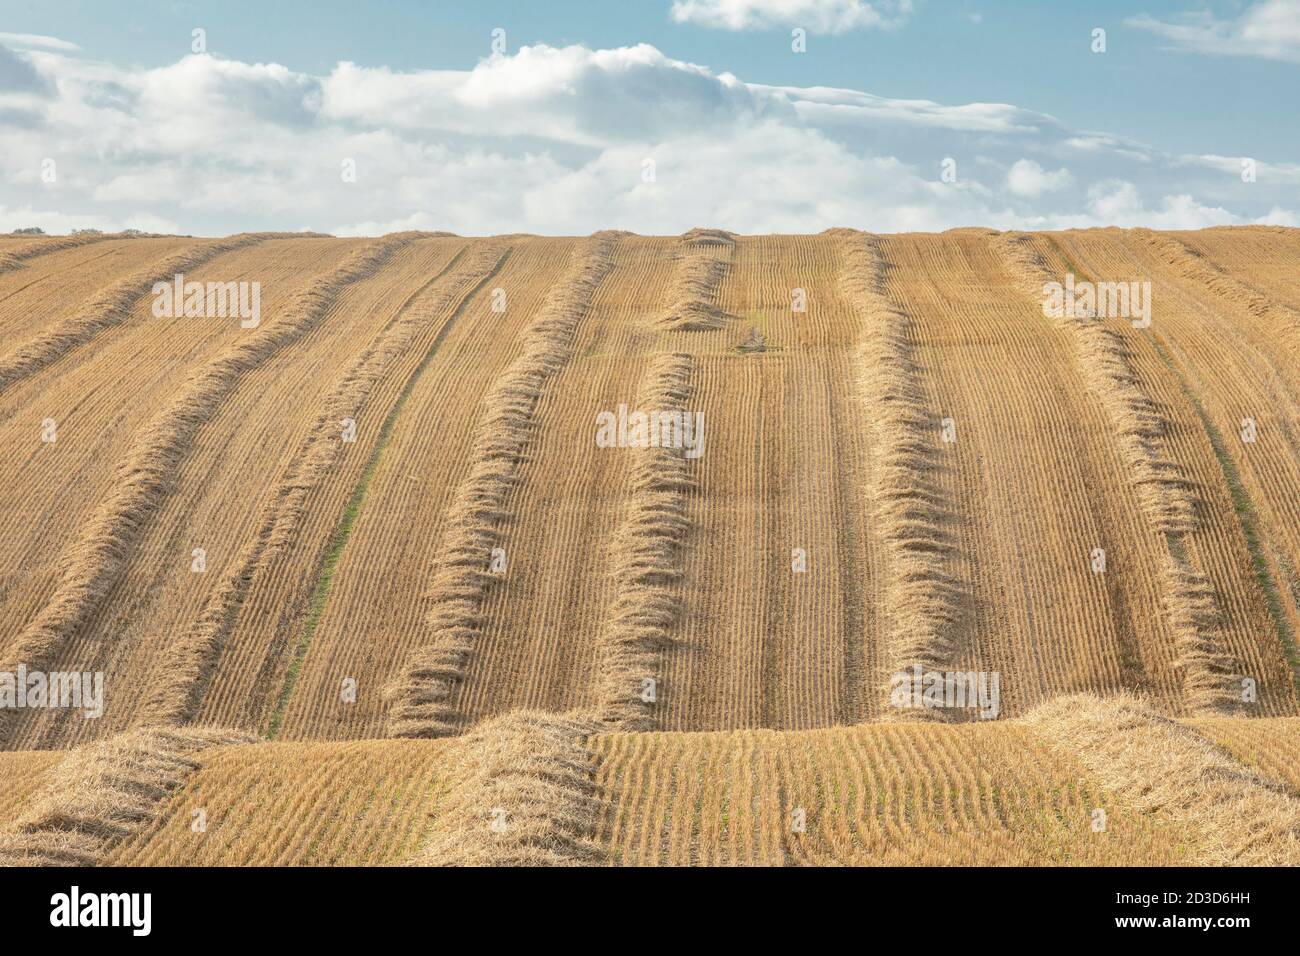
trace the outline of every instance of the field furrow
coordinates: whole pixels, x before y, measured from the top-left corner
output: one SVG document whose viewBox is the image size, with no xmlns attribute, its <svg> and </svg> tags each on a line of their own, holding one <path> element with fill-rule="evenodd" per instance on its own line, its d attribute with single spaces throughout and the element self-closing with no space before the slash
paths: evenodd
<svg viewBox="0 0 1300 956">
<path fill-rule="evenodd" d="M 866 512 L 859 498 L 867 452 L 866 432 L 853 384 L 858 320 L 839 286 L 840 263 L 832 237 L 739 237 L 717 298 L 718 306 L 738 319 L 719 330 L 673 332 L 665 347 L 696 355 L 694 406 L 707 420 L 705 450 L 696 465 L 698 493 L 691 499 L 687 516 L 698 544 L 685 554 L 682 622 L 679 637 L 665 653 L 661 724 L 664 729 L 781 728 L 819 727 L 860 718 L 871 705 L 864 683 L 876 655 L 870 641 L 877 578 L 867 546 Z"/>
<path fill-rule="evenodd" d="M 960 517 L 952 509 L 948 492 L 951 486 L 949 445 L 957 434 L 935 411 L 938 403 L 916 358 L 916 323 L 887 296 L 887 262 L 882 258 L 878 237 L 846 232 L 842 237 L 843 286 L 859 311 L 863 341 L 858 378 L 866 417 L 873 423 L 873 449 L 870 487 L 866 490 L 875 530 L 886 554 L 887 584 L 883 595 L 882 672 L 875 695 L 886 701 L 895 675 L 952 670 L 969 643 L 970 599 L 957 528 Z M 880 711 L 891 718 L 952 716 L 951 710 L 913 708 L 888 705 Z"/>
<path fill-rule="evenodd" d="M 1118 697 L 1106 701 L 1077 695 L 1053 701 L 1031 713 L 1028 723 L 1062 752 L 1076 756 L 1106 790 L 1146 812 L 1159 814 L 1165 819 L 1186 829 L 1197 846 L 1199 863 L 1221 865 L 1300 865 L 1300 793 L 1242 764 L 1191 727 L 1154 713 L 1130 698 Z"/>
<path fill-rule="evenodd" d="M 120 843 L 134 835 L 167 810 L 167 799 L 199 765 L 198 755 L 208 748 L 225 744 L 251 743 L 251 737 L 226 731 L 207 729 L 143 731 L 118 737 L 87 747 L 72 750 L 47 773 L 44 786 L 17 815 L 0 825 L 0 866 L 83 866 L 103 864 Z"/>
<path fill-rule="evenodd" d="M 724 733 L 604 735 L 592 739 L 600 798 L 597 837 L 610 864 L 621 865 L 1078 865 L 1189 862 L 1189 849 L 1167 822 L 1112 799 L 1069 758 L 1061 756 L 1026 728 L 1013 725 L 930 725 L 915 723 L 793 732 L 737 731 Z M 1107 809 L 1105 831 L 1093 831 L 1095 809 Z"/>
<path fill-rule="evenodd" d="M 0 754 L 17 785 L 0 809 L 0 847 L 15 858 L 133 865 L 443 865 L 599 863 L 618 865 L 1146 865 L 1293 862 L 1300 805 L 1294 769 L 1295 718 L 1172 721 L 1129 699 L 1073 696 L 1039 707 L 1027 720 L 981 724 L 891 723 L 814 730 L 596 734 L 590 722 L 526 712 L 484 722 L 464 737 L 442 740 L 245 743 L 223 732 L 137 732 L 61 754 Z"/>
<path fill-rule="evenodd" d="M 105 331 L 92 344 L 74 350 L 30 378 L 15 384 L 0 396 L 0 444 L 11 452 L 9 480 L 0 484 L 0 580 L 0 651 L 52 596 L 64 569 L 60 561 L 96 509 L 111 493 L 117 476 L 115 466 L 125 458 L 140 431 L 170 402 L 187 378 L 222 353 L 257 331 L 242 329 L 237 318 L 156 318 L 151 315 L 149 288 L 141 288 L 130 318 Z M 272 325 L 297 295 L 338 263 L 356 243 L 312 239 L 280 239 L 222 254 L 187 276 L 194 281 L 258 281 L 262 283 L 262 325 Z M 42 441 L 43 420 L 53 422 L 52 441 Z"/>
<path fill-rule="evenodd" d="M 112 237 L 102 234 L 87 234 L 83 234 L 25 240 L 13 239 L 0 249 L 0 275 L 24 268 L 29 260 L 49 255 L 68 249 L 73 249 L 105 240 Z"/>
<path fill-rule="evenodd" d="M 680 331 L 699 331 L 717 329 L 735 317 L 719 307 L 716 303 L 719 286 L 728 270 L 735 239 L 731 234 L 718 230 L 695 229 L 685 234 L 675 255 L 677 261 L 665 311 L 659 319 L 659 325 L 663 328 Z"/>
<path fill-rule="evenodd" d="M 1202 504 L 1194 484 L 1167 437 L 1171 422 L 1138 375 L 1127 332 L 1118 331 L 1106 322 L 1105 304 L 1099 299 L 1094 304 L 1061 302 L 1048 317 L 1073 336 L 1079 369 L 1094 397 L 1103 405 L 1110 423 L 1110 434 L 1126 468 L 1132 488 L 1151 530 L 1162 537 L 1165 546 L 1158 565 L 1167 622 L 1174 641 L 1174 666 L 1182 677 L 1184 702 L 1196 712 L 1230 710 L 1238 699 L 1240 679 L 1234 672 L 1235 663 L 1226 653 L 1218 595 L 1190 548 L 1192 536 L 1199 526 Z M 1067 274 L 1082 283 L 1097 283 L 1045 239 L 1011 234 L 993 239 L 1030 297 L 1045 292 L 1050 283 L 1073 285 Z"/>
<path fill-rule="evenodd" d="M 891 265 L 885 276 L 888 295 L 915 324 L 915 358 L 931 383 L 925 411 L 936 441 L 947 431 L 944 453 L 950 464 L 940 476 L 940 498 L 955 517 L 956 563 L 950 574 L 969 585 L 969 636 L 953 670 L 998 674 L 1001 716 L 1016 716 L 1044 698 L 1078 689 L 1101 693 L 1136 686 L 1177 699 L 1178 687 L 1159 688 L 1158 671 L 1147 656 L 1162 632 L 1159 592 L 1150 579 L 1160 551 L 1127 487 L 1103 409 L 1094 401 L 1075 361 L 1073 342 L 1044 320 L 1038 303 L 1026 299 L 984 230 L 959 230 L 938 236 L 881 237 L 881 252 Z"/>
<path fill-rule="evenodd" d="M 685 447 L 687 421 L 694 449 L 701 436 L 691 408 L 693 359 L 682 352 L 655 357 L 647 369 L 630 416 L 641 415 L 641 420 L 628 423 L 632 454 L 638 456 L 628 480 L 626 511 L 612 546 L 614 598 L 599 638 L 596 684 L 596 715 L 610 729 L 645 729 L 656 722 L 661 651 L 672 640 L 680 613 L 681 548 L 689 530 L 685 503 L 694 486 L 689 465 L 691 448 Z M 661 426 L 658 415 L 677 416 L 675 425 L 671 417 Z"/>
<path fill-rule="evenodd" d="M 1230 658 L 1237 679 L 1231 689 L 1232 700 L 1252 715 L 1295 714 L 1297 692 L 1286 663 L 1288 649 L 1294 654 L 1294 600 L 1283 602 L 1282 593 L 1298 558 L 1300 509 L 1294 490 L 1300 484 L 1300 450 L 1287 435 L 1296 419 L 1295 391 L 1285 383 L 1286 365 L 1274 350 L 1278 344 L 1253 331 L 1250 320 L 1232 313 L 1198 278 L 1188 279 L 1144 239 L 1108 230 L 1061 234 L 1053 239 L 1086 274 L 1108 280 L 1142 279 L 1151 283 L 1152 325 L 1142 336 L 1129 338 L 1135 371 L 1168 421 L 1167 447 L 1189 477 L 1197 501 L 1196 528 L 1180 542 L 1195 573 L 1191 580 L 1194 595 L 1208 583 L 1215 595 L 1220 652 Z M 1256 442 L 1242 441 L 1245 417 L 1255 420 Z M 1243 699 L 1246 679 L 1252 681 L 1257 700 Z"/>
<path fill-rule="evenodd" d="M 176 482 L 176 472 L 192 450 L 203 426 L 209 422 L 243 377 L 316 328 L 346 285 L 374 273 L 410 236 L 400 234 L 361 247 L 307 291 L 300 293 L 277 319 L 217 355 L 213 360 L 195 370 L 136 438 L 117 467 L 112 490 L 87 521 L 72 547 L 62 556 L 62 578 L 46 604 L 5 649 L 5 659 L 35 669 L 61 664 L 55 669 L 89 671 L 81 658 L 93 656 L 87 645 L 102 653 L 93 640 L 93 619 L 114 587 Z M 21 739 L 40 738 L 37 728 L 9 727 Z M 24 726 L 39 722 L 40 711 L 27 711 Z M 124 681 L 118 692 L 139 687 L 139 682 Z M 122 612 L 123 601 L 115 600 L 112 610 Z"/>
<path fill-rule="evenodd" d="M 597 846 L 590 840 L 595 813 L 593 761 L 585 742 L 593 728 L 590 723 L 534 712 L 522 711 L 483 723 L 455 742 L 455 750 L 449 754 L 448 791 L 419 851 L 407 862 L 417 866 L 556 866 L 589 864 L 601 858 Z"/>
<path fill-rule="evenodd" d="M 459 316 L 413 386 L 368 483 L 365 498 L 381 506 L 359 508 L 345 547 L 337 555 L 327 602 L 306 612 L 319 616 L 278 735 L 283 738 L 381 736 L 387 707 L 379 692 L 411 652 L 425 641 L 429 571 L 436 566 L 448 505 L 472 463 L 473 420 L 467 411 L 478 407 L 491 387 L 520 353 L 523 336 L 548 290 L 562 274 L 576 245 L 573 241 L 536 241 L 520 238 L 498 273 L 459 307 Z M 354 492 L 360 472 L 332 476 L 308 498 L 300 547 L 287 553 L 252 590 L 230 646 L 234 660 L 221 662 L 199 719 L 226 720 L 240 726 L 265 726 L 266 715 L 243 713 L 247 685 L 265 660 L 257 636 L 272 628 L 289 633 L 303 606 L 292 584 L 319 573 L 320 561 L 338 527 L 339 506 L 323 507 L 320 501 L 347 501 Z M 356 701 L 344 701 L 339 691 L 345 678 L 356 681 Z M 497 289 L 507 297 L 505 311 L 492 311 Z"/>
<path fill-rule="evenodd" d="M 1114 229 L 740 236 L 717 228 L 646 237 L 613 230 L 576 238 L 399 233 L 372 240 L 261 233 L 214 239 L 150 236 L 0 237 L 0 710 L 0 862 L 147 865 L 1300 865 L 1300 407 L 1298 229 L 1236 227 L 1186 232 Z M 211 307 L 154 315 L 180 273 L 214 293 L 259 282 L 260 323 Z"/>
<path fill-rule="evenodd" d="M 139 723 L 172 723 L 188 719 L 197 710 L 221 663 L 238 659 L 228 646 L 250 594 L 277 565 L 297 552 L 310 496 L 337 471 L 351 472 L 381 445 L 386 409 L 374 406 L 377 393 L 394 406 L 391 389 L 384 389 L 391 374 L 405 393 L 404 377 L 416 374 L 413 351 L 429 354 L 449 327 L 460 304 L 492 274 L 505 254 L 505 246 L 439 238 L 421 241 L 402 251 L 380 276 L 354 285 L 300 354 L 269 365 L 232 400 L 211 428 L 230 431 L 226 442 L 211 444 L 220 457 L 207 469 L 194 469 L 204 480 L 195 489 L 196 496 L 223 488 L 266 488 L 245 517 L 245 502 L 216 500 L 205 508 L 193 503 L 187 511 L 211 515 L 210 535 L 226 544 L 207 572 L 218 572 L 199 609 L 172 618 L 160 631 L 179 630 L 184 636 L 154 658 L 143 703 L 134 720 Z M 248 711 L 266 710 L 281 685 L 303 625 L 283 605 L 278 627 L 260 632 L 260 648 L 247 649 L 265 658 L 256 679 L 246 678 L 244 704 Z M 298 415 L 256 416 L 256 405 L 294 408 Z M 214 480 L 213 470 L 237 465 L 242 470 L 238 479 Z M 283 447 L 291 434 L 295 442 L 273 458 L 265 454 L 267 447 Z M 296 594 L 309 591 L 315 580 L 295 581 Z M 263 426 L 254 430 L 243 424 L 252 419 Z M 330 505 L 337 512 L 345 503 L 336 498 Z M 354 434 L 345 435 L 349 420 L 355 424 Z"/>
<path fill-rule="evenodd" d="M 15 383 L 53 364 L 70 352 L 90 342 L 103 332 L 129 319 L 136 302 L 157 283 L 170 284 L 177 275 L 209 262 L 213 257 L 271 238 L 268 234 L 247 234 L 221 240 L 201 242 L 175 253 L 124 278 L 104 289 L 70 316 L 13 348 L 0 357 L 0 390 L 7 390 Z"/>
<path fill-rule="evenodd" d="M 344 458 L 361 458 L 378 437 L 381 415 L 371 419 L 366 398 L 386 368 L 402 356 L 407 335 L 435 332 L 461 286 L 482 278 L 454 272 L 440 287 L 440 275 L 465 259 L 466 242 L 438 238 L 415 241 L 397 250 L 385 268 L 349 284 L 297 347 L 283 350 L 241 380 L 197 436 L 193 450 L 177 470 L 167 502 L 142 538 L 132 563 L 67 659 L 106 672 L 111 691 L 108 716 L 90 724 L 71 718 L 46 729 L 46 739 L 75 739 L 132 725 L 181 722 L 194 715 L 233 631 L 244 594 L 265 562 L 292 546 L 292 523 L 300 518 L 301 498 Z M 283 672 L 291 639 L 288 629 L 249 631 L 268 673 L 264 680 L 243 679 L 243 704 L 252 710 L 278 691 L 274 667 Z M 343 442 L 344 417 L 357 421 L 355 442 Z M 195 574 L 194 548 L 203 550 L 204 571 Z"/>
<path fill-rule="evenodd" d="M 116 278 L 136 273 L 153 262 L 161 261 L 194 244 L 194 240 L 167 237 L 119 239 L 58 248 L 24 260 L 11 272 L 0 271 L 0 327 L 4 333 L 4 351 L 30 340 L 67 320 Z"/>
<path fill-rule="evenodd" d="M 366 742 L 263 744 L 252 747 L 217 748 L 206 755 L 202 766 L 171 796 L 167 808 L 153 823 L 119 844 L 108 860 L 112 866 L 222 865 L 233 866 L 393 865 L 414 854 L 427 830 L 428 818 L 445 794 L 446 745 L 440 742 Z M 204 828 L 194 829 L 195 810 L 203 811 Z"/>
<path fill-rule="evenodd" d="M 534 437 L 509 500 L 509 520 L 501 526 L 502 569 L 484 598 L 481 641 L 455 705 L 463 726 L 518 708 L 558 712 L 595 707 L 600 627 L 613 600 L 614 534 L 623 517 L 622 502 L 635 451 L 596 445 L 598 415 L 636 406 L 638 381 L 665 335 L 654 327 L 653 315 L 663 305 L 661 287 L 669 274 L 664 241 L 622 237 L 611 251 L 610 272 L 593 294 L 586 316 L 576 328 L 568 360 L 549 383 L 536 408 Z"/>
<path fill-rule="evenodd" d="M 522 354 L 495 384 L 482 403 L 477 420 L 471 469 L 452 500 L 438 564 L 427 591 L 431 606 L 427 622 L 430 637 L 410 655 L 384 690 L 389 704 L 387 735 L 397 737 L 441 736 L 455 731 L 459 713 L 456 702 L 483 633 L 484 603 L 503 554 L 500 525 L 511 516 L 510 496 L 533 443 L 538 403 L 551 379 L 570 359 L 576 329 L 590 308 L 593 294 L 608 275 L 617 234 L 595 234 L 577 248 L 568 270 L 551 292 L 525 334 Z"/>
</svg>

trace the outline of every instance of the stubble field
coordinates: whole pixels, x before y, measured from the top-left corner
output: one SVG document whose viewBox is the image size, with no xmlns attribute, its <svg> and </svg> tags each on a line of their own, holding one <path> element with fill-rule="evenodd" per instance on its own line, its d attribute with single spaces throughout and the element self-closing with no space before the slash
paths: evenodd
<svg viewBox="0 0 1300 956">
<path fill-rule="evenodd" d="M 1300 860 L 1300 748 L 1296 640 L 1300 603 L 1300 230 L 1256 226 L 1178 233 L 1109 229 L 1019 235 L 970 228 L 941 234 L 740 236 L 705 228 L 674 237 L 396 234 L 373 240 L 258 233 L 219 239 L 106 236 L 0 240 L 0 672 L 103 674 L 103 716 L 39 705 L 0 707 L 0 861 L 132 864 L 1007 864 L 1294 863 Z M 153 287 L 183 273 L 187 282 L 260 282 L 260 323 L 210 316 L 155 317 Z M 1042 288 L 1069 275 L 1077 282 L 1150 282 L 1151 323 L 1109 314 L 1045 315 Z M 694 447 L 601 447 L 597 421 L 625 410 L 683 410 L 697 422 Z M 915 672 L 992 676 L 997 694 L 981 707 L 899 708 L 896 675 Z"/>
</svg>

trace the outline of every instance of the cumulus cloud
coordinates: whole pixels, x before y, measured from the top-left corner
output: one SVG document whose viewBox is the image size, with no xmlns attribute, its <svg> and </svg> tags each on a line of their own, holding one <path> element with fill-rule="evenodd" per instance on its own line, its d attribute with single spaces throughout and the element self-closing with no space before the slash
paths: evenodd
<svg viewBox="0 0 1300 956">
<path fill-rule="evenodd" d="M 900 25 L 912 11 L 911 0 L 782 0 L 674 0 L 670 13 L 673 19 L 680 23 L 692 23 L 707 27 L 735 31 L 784 27 L 801 27 L 816 33 L 839 33 L 857 29 L 892 28 Z"/>
<path fill-rule="evenodd" d="M 1053 172 L 1046 171 L 1041 165 L 1030 159 L 1022 158 L 1014 163 L 1007 174 L 1007 186 L 1011 193 L 1019 197 L 1036 198 L 1045 193 L 1062 189 L 1072 181 L 1069 171 L 1063 167 Z"/>
<path fill-rule="evenodd" d="M 1290 227 L 1290 228 L 1300 227 L 1300 213 L 1283 209 L 1275 206 L 1264 215 L 1253 220 L 1254 224 Z"/>
<path fill-rule="evenodd" d="M 1224 208 L 1204 206 L 1187 193 L 1162 197 L 1156 209 L 1148 208 L 1135 185 L 1124 180 L 1097 183 L 1088 190 L 1088 208 L 1094 220 L 1120 226 L 1146 226 L 1151 228 L 1184 230 L 1231 224 L 1239 220 Z"/>
<path fill-rule="evenodd" d="M 389 124 L 414 129 L 441 129 L 467 135 L 528 136 L 590 146 L 603 146 L 634 139 L 657 138 L 694 130 L 724 131 L 735 124 L 752 122 L 762 114 L 787 108 L 782 103 L 760 95 L 728 74 L 715 76 L 707 68 L 668 58 L 652 46 L 643 44 L 614 50 L 591 50 L 584 47 L 523 47 L 514 56 L 497 55 L 482 61 L 471 71 L 423 71 L 405 74 L 341 63 L 323 83 L 322 118 L 367 124 L 382 116 Z"/>
<path fill-rule="evenodd" d="M 1194 11 L 1170 21 L 1160 20 L 1145 13 L 1124 21 L 1130 26 L 1155 33 L 1173 42 L 1176 47 L 1203 54 L 1230 56 L 1247 56 L 1295 62 L 1300 62 L 1300 0 L 1262 0 L 1249 6 L 1236 17 L 1221 20 L 1208 11 Z"/>
<path fill-rule="evenodd" d="M 809 232 L 840 224 L 884 231 L 979 225 L 1028 228 L 1073 225 L 1286 221 L 1294 202 L 1295 164 L 1260 162 L 1258 182 L 1245 185 L 1235 164 L 1214 155 L 1171 155 L 1103 132 L 1071 130 L 1050 116 L 1002 103 L 944 103 L 883 97 L 859 90 L 762 85 L 668 56 L 643 44 L 616 49 L 534 46 L 484 59 L 469 70 L 401 70 L 343 62 L 324 75 L 200 54 L 151 69 L 121 67 L 48 47 L 15 54 L 11 89 L 0 89 L 0 130 L 7 158 L 0 180 L 0 226 L 147 228 L 202 234 L 271 229 L 370 234 L 404 228 L 444 229 L 470 235 L 505 232 L 588 233 L 604 227 L 673 234 L 702 223 L 750 232 Z M 42 176 L 47 160 L 57 166 L 57 177 Z M 956 176 L 940 176 L 950 157 Z"/>
</svg>

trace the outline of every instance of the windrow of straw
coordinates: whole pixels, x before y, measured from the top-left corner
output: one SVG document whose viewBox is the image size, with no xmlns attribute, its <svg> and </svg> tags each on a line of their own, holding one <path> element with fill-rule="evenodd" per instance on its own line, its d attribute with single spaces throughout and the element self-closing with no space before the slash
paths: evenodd
<svg viewBox="0 0 1300 956">
<path fill-rule="evenodd" d="M 483 603 L 494 577 L 489 570 L 492 549 L 499 545 L 501 524 L 508 518 L 507 500 L 533 437 L 535 410 L 546 384 L 568 361 L 578 324 L 589 308 L 596 289 L 610 271 L 618 233 L 601 232 L 587 239 L 576 251 L 563 279 L 550 290 L 539 312 L 524 334 L 522 353 L 495 383 L 480 405 L 468 474 L 461 482 L 449 507 L 439 552 L 439 564 L 427 593 L 431 606 L 426 622 L 431 637 L 411 654 L 384 692 L 388 703 L 386 732 L 389 737 L 432 737 L 453 734 L 456 728 L 450 697 L 464 677 L 469 658 L 480 638 Z"/>
<path fill-rule="evenodd" d="M 1101 785 L 1124 802 L 1196 836 L 1198 862 L 1205 865 L 1300 865 L 1300 793 L 1242 764 L 1187 725 L 1162 716 L 1128 695 L 1103 700 L 1089 695 L 1074 695 L 1047 702 L 1030 713 L 1024 721 L 1061 751 L 1077 760 Z"/>
<path fill-rule="evenodd" d="M 45 789 L 22 815 L 0 832 L 0 866 L 90 866 L 102 864 L 115 844 L 146 827 L 160 812 L 168 799 L 200 765 L 199 753 L 213 746 L 252 743 L 255 738 L 237 732 L 213 729 L 189 729 L 184 731 L 162 730 L 133 731 L 70 751 L 53 770 Z"/>
<path fill-rule="evenodd" d="M 1167 438 L 1167 421 L 1155 402 L 1143 391 L 1130 351 L 1122 336 L 1092 316 L 1065 315 L 1059 320 L 1073 333 L 1079 367 L 1086 385 L 1100 403 L 1110 423 L 1110 433 L 1133 486 L 1140 509 L 1150 527 L 1164 539 L 1165 553 L 1159 570 L 1166 616 L 1174 641 L 1175 664 L 1182 672 L 1185 703 L 1196 712 L 1231 711 L 1238 701 L 1233 689 L 1241 685 L 1232 660 L 1224 651 L 1221 620 L 1213 585 L 1195 564 L 1190 536 L 1198 528 L 1198 498 L 1192 480 L 1174 457 Z M 1046 282 L 1059 282 L 1029 234 L 994 234 L 992 241 L 1027 294 L 1038 299 Z"/>
<path fill-rule="evenodd" d="M 678 263 L 667 297 L 669 304 L 659 321 L 660 325 L 668 329 L 693 331 L 717 329 L 736 317 L 716 305 L 718 288 L 727 271 L 735 240 L 730 233 L 714 229 L 693 229 L 681 237 L 679 250 L 676 254 Z"/>
<path fill-rule="evenodd" d="M 629 449 L 636 458 L 631 470 L 627 509 L 612 546 L 615 599 L 600 638 L 597 686 L 597 716 L 607 728 L 626 731 L 652 729 L 661 651 L 669 644 L 681 609 L 681 596 L 676 585 L 682 573 L 681 547 L 690 525 L 687 515 L 687 500 L 695 486 L 682 448 L 650 447 Z M 640 410 L 681 411 L 685 414 L 692 395 L 693 358 L 689 354 L 673 353 L 657 356 L 645 374 L 635 407 Z"/>
<path fill-rule="evenodd" d="M 307 498 L 331 470 L 344 450 L 340 427 L 344 419 L 358 420 L 375 388 L 425 329 L 484 283 L 504 262 L 509 246 L 494 240 L 473 243 L 446 271 L 416 295 L 379 334 L 336 383 L 308 438 L 296 453 L 261 518 L 257 533 L 205 604 L 197 619 L 176 647 L 161 657 L 154 671 L 137 725 L 179 725 L 191 718 L 199 706 L 223 646 L 230 635 L 253 580 L 295 541 L 307 508 Z"/>
<path fill-rule="evenodd" d="M 0 390 L 49 366 L 69 351 L 90 341 L 100 333 L 127 320 L 138 300 L 149 293 L 155 283 L 172 281 L 177 274 L 186 272 L 224 253 L 274 237 L 279 234 L 239 234 L 225 239 L 200 243 L 171 255 L 116 282 L 101 290 L 73 314 L 52 328 L 0 357 Z"/>
<path fill-rule="evenodd" d="M 1079 366 L 1088 387 L 1102 403 L 1144 512 L 1158 532 L 1180 534 L 1196 529 L 1196 497 L 1191 482 L 1181 465 L 1172 458 L 1166 437 L 1167 422 L 1153 400 L 1143 392 L 1124 338 L 1093 316 L 1065 315 L 1059 320 L 1074 333 Z M 1040 299 L 1045 283 L 1064 280 L 1064 276 L 1054 275 L 1040 252 L 1033 247 L 1034 238 L 1026 234 L 996 234 L 992 240 L 1027 293 Z"/>
<path fill-rule="evenodd" d="M 505 260 L 509 247 L 498 240 L 476 241 L 433 286 L 420 294 L 354 363 L 327 399 L 325 410 L 316 423 L 312 437 L 290 476 L 281 488 L 285 503 L 278 511 L 264 563 L 282 551 L 295 537 L 305 511 L 305 498 L 332 466 L 343 448 L 340 436 L 340 427 L 344 419 L 358 420 L 361 411 L 376 385 L 399 357 L 405 354 L 421 331 L 496 273 Z"/>
<path fill-rule="evenodd" d="M 714 228 L 695 227 L 682 234 L 681 241 L 685 246 L 696 248 L 708 246 L 730 247 L 734 246 L 736 238 L 735 234 L 725 230 Z"/>
<path fill-rule="evenodd" d="M 1162 560 L 1161 577 L 1163 600 L 1167 618 L 1174 638 L 1175 664 L 1181 674 L 1184 701 L 1192 712 L 1202 714 L 1231 713 L 1241 709 L 1242 678 L 1231 656 L 1226 652 L 1222 631 L 1222 616 L 1213 582 L 1197 566 L 1181 540 L 1173 537 Z"/>
<path fill-rule="evenodd" d="M 953 530 L 955 518 L 939 480 L 945 467 L 937 417 L 927 406 L 914 346 L 915 322 L 890 297 L 886 288 L 885 265 L 876 236 L 844 230 L 838 232 L 842 260 L 840 283 L 862 322 L 861 373 L 858 383 L 865 413 L 871 424 L 874 466 L 869 494 L 874 523 L 882 539 L 886 561 L 884 663 L 886 679 L 920 665 L 923 671 L 948 671 L 962 649 L 962 635 L 969 599 L 968 585 L 957 572 L 959 545 Z M 954 713 L 943 708 L 905 709 L 885 707 L 891 718 L 946 719 Z"/>
<path fill-rule="evenodd" d="M 1185 278 L 1195 281 L 1220 298 L 1238 304 L 1243 304 L 1252 315 L 1276 324 L 1270 331 L 1288 343 L 1292 352 L 1300 350 L 1300 312 L 1268 296 L 1231 276 L 1223 269 L 1177 238 L 1145 229 L 1133 229 L 1132 233 L 1151 247 L 1163 261 Z"/>
<path fill-rule="evenodd" d="M 6 649 L 5 660 L 13 665 L 0 670 L 13 670 L 20 662 L 32 669 L 43 669 L 71 637 L 84 627 L 124 568 L 143 529 L 161 506 L 171 486 L 174 472 L 202 426 L 209 420 L 242 377 L 318 325 L 346 285 L 372 275 L 413 235 L 403 234 L 380 239 L 359 249 L 309 289 L 298 294 L 277 319 L 231 347 L 191 375 L 170 405 L 143 430 L 119 465 L 112 489 L 62 560 L 64 571 L 53 595 Z"/>
<path fill-rule="evenodd" d="M 601 850 L 587 836 L 594 831 L 597 812 L 592 758 L 585 745 L 586 737 L 595 731 L 592 724 L 561 715 L 519 711 L 486 722 L 456 741 L 455 752 L 449 755 L 450 790 L 440 802 L 427 841 L 407 865 L 418 866 L 543 866 L 588 865 L 600 862 Z"/>
<path fill-rule="evenodd" d="M 49 254 L 113 238 L 121 238 L 112 234 L 102 234 L 88 233 L 84 234 L 39 239 L 0 253 L 0 274 L 23 268 L 26 261 Z"/>
</svg>

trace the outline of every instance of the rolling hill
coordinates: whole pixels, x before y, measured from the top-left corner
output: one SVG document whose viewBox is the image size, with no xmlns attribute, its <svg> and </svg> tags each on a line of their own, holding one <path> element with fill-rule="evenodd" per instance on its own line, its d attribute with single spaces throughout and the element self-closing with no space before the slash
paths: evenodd
<svg viewBox="0 0 1300 956">
<path fill-rule="evenodd" d="M 711 228 L 663 238 L 613 231 L 566 238 L 398 233 L 371 240 L 260 232 L 217 239 L 142 236 L 6 237 L 0 244 L 0 512 L 0 673 L 103 674 L 103 715 L 37 704 L 0 707 L 0 861 L 134 864 L 994 864 L 1294 863 L 1300 860 L 1300 655 L 1300 229 L 1234 226 L 1185 233 L 1123 230 L 742 236 Z M 899 681 L 940 674 L 939 698 L 969 675 L 980 705 L 900 706 Z M 211 288 L 258 283 L 258 317 L 211 314 Z M 181 276 L 210 290 L 193 312 L 158 316 L 158 290 Z M 1044 306 L 1053 282 L 1078 293 L 1078 309 Z"/>
</svg>

